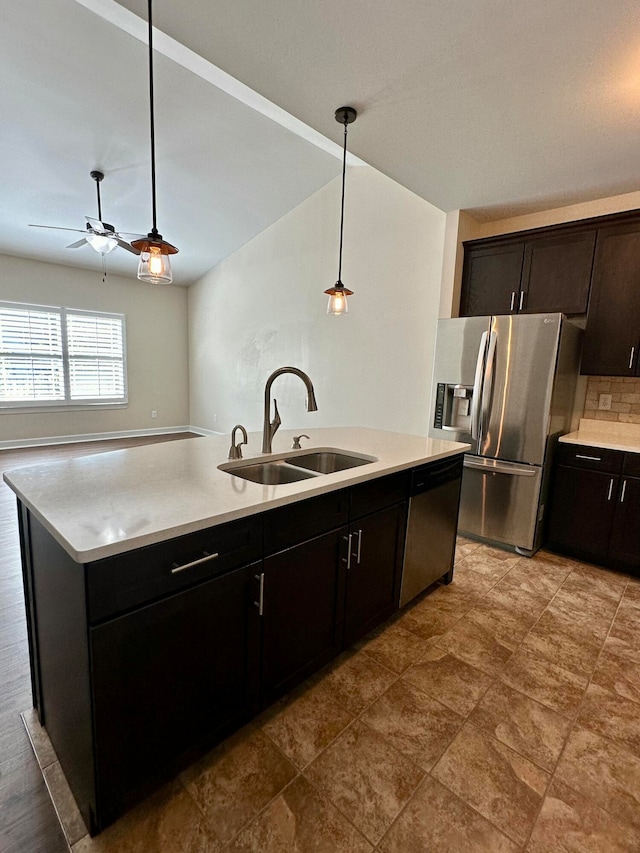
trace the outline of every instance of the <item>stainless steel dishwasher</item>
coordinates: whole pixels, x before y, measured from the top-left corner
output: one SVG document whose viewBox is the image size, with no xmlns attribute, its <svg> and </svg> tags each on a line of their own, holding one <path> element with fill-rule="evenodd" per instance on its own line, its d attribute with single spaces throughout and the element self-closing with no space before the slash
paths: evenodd
<svg viewBox="0 0 640 853">
<path fill-rule="evenodd" d="M 400 597 L 400 607 L 404 606 L 427 587 L 453 570 L 463 459 L 463 455 L 419 467 L 412 473 L 408 519 Z"/>
</svg>

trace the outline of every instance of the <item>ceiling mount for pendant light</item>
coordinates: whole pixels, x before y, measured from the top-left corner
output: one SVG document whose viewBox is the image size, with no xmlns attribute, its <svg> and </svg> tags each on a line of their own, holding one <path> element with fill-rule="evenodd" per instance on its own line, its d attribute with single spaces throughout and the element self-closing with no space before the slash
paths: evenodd
<svg viewBox="0 0 640 853">
<path fill-rule="evenodd" d="M 152 212 L 153 219 L 152 230 L 148 233 L 147 237 L 132 241 L 131 245 L 140 252 L 140 260 L 137 275 L 138 279 L 155 284 L 169 284 L 173 281 L 169 255 L 175 254 L 179 251 L 176 247 L 164 240 L 161 234 L 157 231 L 156 210 L 155 142 L 154 92 L 153 77 L 153 37 L 152 14 L 152 0 L 148 0 L 148 27 L 149 73 L 150 126 L 151 156 Z"/>
<path fill-rule="evenodd" d="M 344 106 L 337 109 L 335 113 L 335 120 L 344 125 L 343 167 L 342 176 L 340 235 L 338 280 L 335 285 L 324 292 L 329 295 L 327 313 L 331 315 L 342 315 L 348 312 L 347 297 L 353 295 L 353 291 L 346 288 L 341 280 L 343 237 L 345 187 L 348 125 L 356 120 L 357 112 L 353 107 Z"/>
</svg>

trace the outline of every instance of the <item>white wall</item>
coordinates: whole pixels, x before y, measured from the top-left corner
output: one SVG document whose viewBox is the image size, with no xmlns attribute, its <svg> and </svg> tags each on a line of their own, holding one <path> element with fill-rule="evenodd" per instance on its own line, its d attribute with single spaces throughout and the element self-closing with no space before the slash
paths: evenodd
<svg viewBox="0 0 640 853">
<path fill-rule="evenodd" d="M 178 287 L 158 287 L 127 278 L 109 275 L 103 285 L 101 273 L 3 255 L 0 255 L 0 300 L 122 313 L 126 314 L 128 369 L 128 407 L 119 409 L 93 409 L 78 411 L 16 413 L 4 409 L 0 413 L 0 441 L 15 441 L 40 438 L 174 427 L 188 425 L 187 304 L 187 289 Z M 157 410 L 158 419 L 151 419 L 151 410 Z"/>
<path fill-rule="evenodd" d="M 446 214 L 370 167 L 351 167 L 347 173 L 343 282 L 356 293 L 349 301 L 348 316 L 327 317 L 325 291 L 337 278 L 340 178 L 334 180 L 189 287 L 189 345 L 191 424 L 225 432 L 239 421 L 252 431 L 262 428 L 264 383 L 271 372 L 282 365 L 294 365 L 308 372 L 314 384 L 319 410 L 315 414 L 304 411 L 305 390 L 299 379 L 283 375 L 273 384 L 284 426 L 312 432 L 314 426 L 359 425 L 426 435 L 433 348 L 439 305 Z"/>
</svg>

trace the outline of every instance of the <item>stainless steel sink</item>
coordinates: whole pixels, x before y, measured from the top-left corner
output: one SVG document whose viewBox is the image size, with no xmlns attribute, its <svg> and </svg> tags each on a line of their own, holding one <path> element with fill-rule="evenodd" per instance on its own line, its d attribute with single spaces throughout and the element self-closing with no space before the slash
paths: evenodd
<svg viewBox="0 0 640 853">
<path fill-rule="evenodd" d="M 335 448 L 322 448 L 316 450 L 304 452 L 295 455 L 283 454 L 276 458 L 249 459 L 243 462 L 235 461 L 217 466 L 224 472 L 264 485 L 286 484 L 345 470 L 378 461 L 375 457 L 354 454 Z"/>
<path fill-rule="evenodd" d="M 378 461 L 376 459 L 357 456 L 337 451 L 318 451 L 307 453 L 293 457 L 289 457 L 285 461 L 289 464 L 302 468 L 311 470 L 321 474 L 329 474 Z"/>
<path fill-rule="evenodd" d="M 315 475 L 309 471 L 291 466 L 282 461 L 267 461 L 234 467 L 220 466 L 221 470 L 225 470 L 231 474 L 258 483 L 266 485 L 273 485 L 290 483 L 314 477 Z"/>
</svg>

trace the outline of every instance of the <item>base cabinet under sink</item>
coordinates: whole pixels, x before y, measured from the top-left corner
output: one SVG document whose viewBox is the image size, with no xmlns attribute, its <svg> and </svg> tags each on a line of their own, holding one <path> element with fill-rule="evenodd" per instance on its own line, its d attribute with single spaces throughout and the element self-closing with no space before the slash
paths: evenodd
<svg viewBox="0 0 640 853">
<path fill-rule="evenodd" d="M 19 502 L 19 512 L 34 702 L 91 834 L 97 834 L 127 809 L 392 614 L 398 607 L 410 471 L 404 471 L 193 534 L 85 565 L 75 563 L 33 515 Z"/>
</svg>

